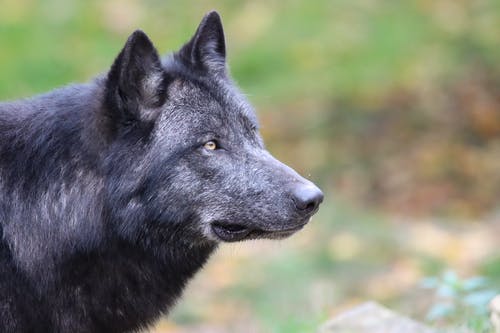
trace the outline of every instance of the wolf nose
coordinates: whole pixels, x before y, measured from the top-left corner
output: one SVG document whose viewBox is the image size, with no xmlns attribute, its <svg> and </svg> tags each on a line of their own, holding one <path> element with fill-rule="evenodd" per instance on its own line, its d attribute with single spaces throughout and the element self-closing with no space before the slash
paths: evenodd
<svg viewBox="0 0 500 333">
<path fill-rule="evenodd" d="M 298 186 L 294 189 L 293 194 L 293 200 L 297 208 L 303 213 L 308 214 L 316 211 L 323 200 L 323 193 L 319 188 L 312 184 Z"/>
</svg>

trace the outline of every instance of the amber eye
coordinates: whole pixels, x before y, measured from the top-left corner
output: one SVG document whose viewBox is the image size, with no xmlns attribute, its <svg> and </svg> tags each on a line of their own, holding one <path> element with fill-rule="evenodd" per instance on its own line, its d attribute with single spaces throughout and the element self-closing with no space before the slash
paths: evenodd
<svg viewBox="0 0 500 333">
<path fill-rule="evenodd" d="M 210 150 L 216 150 L 218 147 L 216 142 L 212 140 L 207 142 L 204 145 L 205 149 Z"/>
</svg>

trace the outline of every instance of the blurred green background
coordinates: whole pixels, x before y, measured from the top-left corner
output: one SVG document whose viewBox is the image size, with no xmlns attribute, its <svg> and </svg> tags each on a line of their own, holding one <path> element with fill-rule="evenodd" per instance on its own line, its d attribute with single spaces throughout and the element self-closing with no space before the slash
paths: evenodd
<svg viewBox="0 0 500 333">
<path fill-rule="evenodd" d="M 273 154 L 319 184 L 327 195 L 324 205 L 307 229 L 295 236 L 279 243 L 260 241 L 222 247 L 218 254 L 197 277 L 172 315 L 158 325 L 155 332 L 312 332 L 328 317 L 370 298 L 433 325 L 448 326 L 467 325 L 476 331 L 486 331 L 486 296 L 475 303 L 460 302 L 483 291 L 500 292 L 500 255 L 497 250 L 500 239 L 500 2 L 495 0 L 436 0 L 402 1 L 362 0 L 219 1 L 113 0 L 106 1 L 26 0 L 0 0 L 0 99 L 7 100 L 33 95 L 72 82 L 83 82 L 108 69 L 129 35 L 136 27 L 145 30 L 162 54 L 179 48 L 194 32 L 202 16 L 211 8 L 219 11 L 224 21 L 231 73 L 258 111 L 266 144 Z M 425 289 L 422 284 L 426 276 L 439 276 L 446 271 L 440 285 Z M 473 276 L 482 276 L 482 282 L 469 289 L 464 281 Z M 451 306 L 436 315 L 428 312 L 442 304 Z"/>
</svg>

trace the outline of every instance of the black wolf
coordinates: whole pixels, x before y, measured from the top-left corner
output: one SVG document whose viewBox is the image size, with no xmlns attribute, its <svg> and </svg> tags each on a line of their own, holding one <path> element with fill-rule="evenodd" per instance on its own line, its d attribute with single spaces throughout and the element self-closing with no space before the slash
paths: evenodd
<svg viewBox="0 0 500 333">
<path fill-rule="evenodd" d="M 212 12 L 205 16 L 192 39 L 178 51 L 162 59 L 146 35 L 140 31 L 134 32 L 108 72 L 87 84 L 69 86 L 34 98 L 0 104 L 0 332 L 123 332 L 143 329 L 168 310 L 179 296 L 185 284 L 204 263 L 220 242 L 232 242 L 255 238 L 283 238 L 302 228 L 317 210 L 323 196 L 317 187 L 271 156 L 264 148 L 253 109 L 232 82 L 227 71 L 225 42 L 219 14 Z"/>
</svg>

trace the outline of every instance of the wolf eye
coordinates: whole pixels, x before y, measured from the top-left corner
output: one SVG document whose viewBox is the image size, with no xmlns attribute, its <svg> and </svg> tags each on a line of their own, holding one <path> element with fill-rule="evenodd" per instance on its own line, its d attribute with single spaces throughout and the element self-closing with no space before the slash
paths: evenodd
<svg viewBox="0 0 500 333">
<path fill-rule="evenodd" d="M 212 140 L 209 141 L 204 144 L 204 148 L 208 150 L 214 150 L 218 149 L 218 146 L 216 141 Z"/>
</svg>

